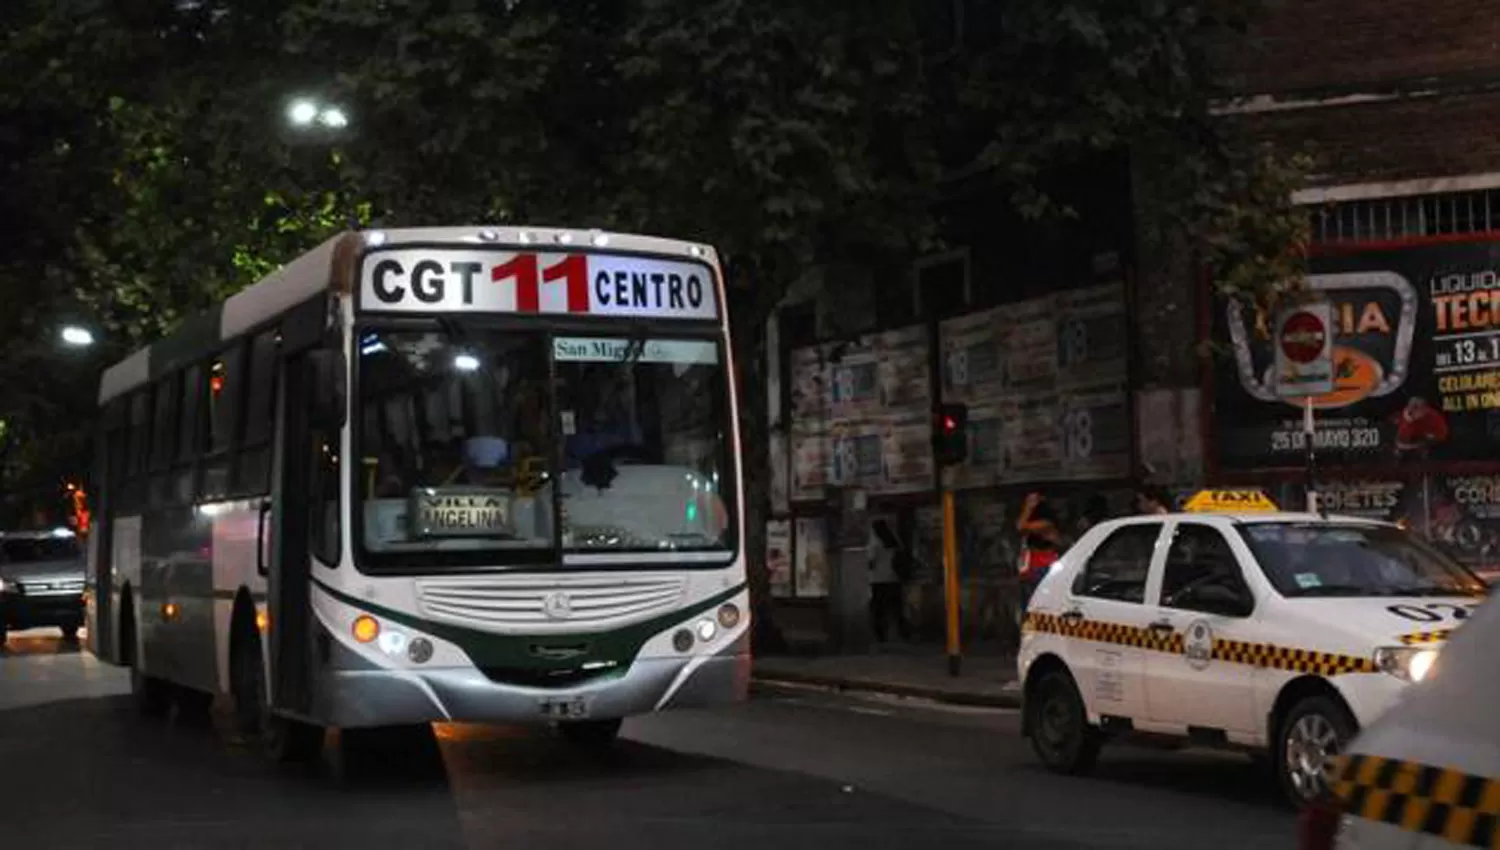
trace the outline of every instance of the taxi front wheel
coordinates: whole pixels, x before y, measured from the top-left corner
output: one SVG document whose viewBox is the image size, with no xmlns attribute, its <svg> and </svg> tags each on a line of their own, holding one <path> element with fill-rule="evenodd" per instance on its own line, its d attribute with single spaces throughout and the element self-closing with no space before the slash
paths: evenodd
<svg viewBox="0 0 1500 850">
<path fill-rule="evenodd" d="M 1281 724 L 1277 740 L 1276 763 L 1278 776 L 1284 793 L 1290 802 L 1299 807 L 1310 805 L 1325 796 L 1328 790 L 1326 772 L 1333 759 L 1339 754 L 1355 734 L 1355 722 L 1339 701 L 1327 696 L 1311 696 L 1298 701 L 1287 714 Z"/>
<path fill-rule="evenodd" d="M 1102 741 L 1099 731 L 1088 723 L 1083 701 L 1071 676 L 1061 670 L 1047 674 L 1039 683 L 1029 709 L 1035 713 L 1030 717 L 1031 740 L 1034 751 L 1048 769 L 1058 773 L 1076 775 L 1090 772 L 1096 764 Z"/>
</svg>

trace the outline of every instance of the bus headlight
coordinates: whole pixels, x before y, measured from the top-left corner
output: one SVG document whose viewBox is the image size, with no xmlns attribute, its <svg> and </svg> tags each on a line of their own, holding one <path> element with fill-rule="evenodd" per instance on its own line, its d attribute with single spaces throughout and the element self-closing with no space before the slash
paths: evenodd
<svg viewBox="0 0 1500 850">
<path fill-rule="evenodd" d="M 717 617 L 720 625 L 727 630 L 731 630 L 739 624 L 740 618 L 740 610 L 734 603 L 726 603 L 719 608 Z"/>
<path fill-rule="evenodd" d="M 696 623 L 696 630 L 698 638 L 704 642 L 711 641 L 715 636 L 717 631 L 717 627 L 713 620 L 704 618 Z"/>
<path fill-rule="evenodd" d="M 1375 663 L 1380 670 L 1405 681 L 1420 682 L 1428 676 L 1433 668 L 1438 657 L 1438 650 L 1429 648 L 1409 647 L 1385 647 L 1377 650 L 1375 654 Z"/>
</svg>

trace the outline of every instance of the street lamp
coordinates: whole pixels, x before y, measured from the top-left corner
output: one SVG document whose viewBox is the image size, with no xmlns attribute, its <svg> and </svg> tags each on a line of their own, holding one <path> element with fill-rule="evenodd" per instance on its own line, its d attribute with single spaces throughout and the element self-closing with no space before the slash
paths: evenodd
<svg viewBox="0 0 1500 850">
<path fill-rule="evenodd" d="M 295 127 L 308 127 L 317 119 L 319 112 L 319 106 L 309 99 L 297 99 L 288 106 L 287 117 L 290 123 Z"/>
<path fill-rule="evenodd" d="M 61 328 L 60 335 L 63 343 L 69 346 L 79 348 L 88 347 L 94 344 L 95 338 L 92 332 L 86 328 L 74 325 L 69 325 Z"/>
<path fill-rule="evenodd" d="M 290 126 L 299 130 L 308 130 L 316 126 L 329 130 L 344 130 L 350 125 L 349 115 L 343 108 L 308 97 L 298 97 L 289 102 L 286 109 L 286 118 Z"/>
</svg>

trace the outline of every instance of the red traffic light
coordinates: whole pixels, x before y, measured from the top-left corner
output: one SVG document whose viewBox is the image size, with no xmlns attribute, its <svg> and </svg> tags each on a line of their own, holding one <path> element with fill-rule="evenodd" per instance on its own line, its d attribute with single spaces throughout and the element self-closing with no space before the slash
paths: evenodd
<svg viewBox="0 0 1500 850">
<path fill-rule="evenodd" d="M 943 421 L 942 425 L 945 432 L 952 433 L 958 429 L 958 423 L 955 417 L 949 415 L 943 417 Z"/>
</svg>

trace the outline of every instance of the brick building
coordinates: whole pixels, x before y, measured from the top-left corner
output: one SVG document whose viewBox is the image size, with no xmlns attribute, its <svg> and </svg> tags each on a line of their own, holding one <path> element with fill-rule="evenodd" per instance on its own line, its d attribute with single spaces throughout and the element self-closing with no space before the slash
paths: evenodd
<svg viewBox="0 0 1500 850">
<path fill-rule="evenodd" d="M 955 188 L 947 209 L 952 252 L 919 261 L 901 281 L 809 280 L 787 303 L 775 325 L 773 414 L 784 490 L 773 506 L 783 571 L 779 620 L 815 625 L 826 609 L 817 593 L 803 594 L 803 536 L 838 513 L 828 495 L 846 485 L 865 486 L 858 471 L 805 492 L 807 467 L 859 469 L 861 423 L 798 405 L 811 362 L 831 399 L 859 385 L 858 364 L 892 359 L 863 347 L 860 336 L 910 328 L 925 346 L 928 393 L 912 409 L 953 392 L 954 321 L 995 309 L 1006 322 L 1052 296 L 1058 375 L 1066 371 L 1070 294 L 1119 285 L 1121 314 L 1089 329 L 1096 343 L 1117 330 L 1130 338 L 1112 351 L 1127 362 L 1124 410 L 1092 410 L 1119 423 L 1087 436 L 1101 446 L 1124 430 L 1121 455 L 1065 473 L 1003 458 L 998 473 L 981 475 L 958 493 L 964 537 L 964 617 L 971 638 L 1007 641 L 1015 547 L 1005 534 L 1023 492 L 1039 488 L 1058 500 L 1070 522 L 1084 499 L 1102 493 L 1120 510 L 1133 476 L 1143 468 L 1183 491 L 1209 482 L 1254 483 L 1293 503 L 1301 498 L 1300 454 L 1288 451 L 1288 408 L 1256 394 L 1261 352 L 1253 342 L 1209 365 L 1200 353 L 1201 340 L 1231 338 L 1225 305 L 1212 303 L 1187 245 L 1150 245 L 1132 213 L 1153 189 L 1139 165 L 1115 161 L 1082 178 L 1082 220 L 1062 230 L 1041 233 L 988 206 L 996 201 Z M 1229 96 L 1217 106 L 1219 117 L 1247 136 L 1315 155 L 1317 170 L 1297 197 L 1313 219 L 1315 276 L 1399 274 L 1407 283 L 1349 291 L 1351 314 L 1418 340 L 1405 348 L 1376 339 L 1370 357 L 1380 374 L 1414 376 L 1364 388 L 1355 403 L 1326 411 L 1330 437 L 1372 442 L 1378 451 L 1328 451 L 1325 488 L 1340 511 L 1411 520 L 1475 563 L 1489 564 L 1500 551 L 1500 467 L 1484 456 L 1488 439 L 1500 439 L 1500 415 L 1480 410 L 1452 416 L 1454 442 L 1413 455 L 1387 449 L 1400 441 L 1396 419 L 1419 384 L 1432 401 L 1465 406 L 1435 388 L 1431 301 L 1403 313 L 1438 271 L 1500 271 L 1500 255 L 1481 240 L 1500 226 L 1500 19 L 1479 1 L 1373 4 L 1352 0 L 1271 0 L 1249 36 L 1223 45 L 1215 58 Z M 909 538 L 930 549 L 936 479 L 928 467 L 924 486 L 867 489 L 872 511 L 897 516 Z M 928 571 L 909 588 L 909 610 L 932 629 L 940 609 L 935 575 Z M 1064 381 L 1042 389 L 1064 399 L 1049 410 L 1072 423 L 1079 389 Z M 821 451 L 845 458 L 806 458 L 806 426 L 814 419 L 826 433 Z M 1036 429 L 1024 422 L 1004 439 L 1036 453 Z M 1028 332 L 1017 325 L 998 333 L 999 358 L 1015 357 L 1004 337 Z M 837 570 L 830 540 L 821 540 L 825 569 Z M 883 437 L 887 447 L 900 442 L 899 423 Z M 882 380 L 871 366 L 870 388 Z"/>
</svg>

